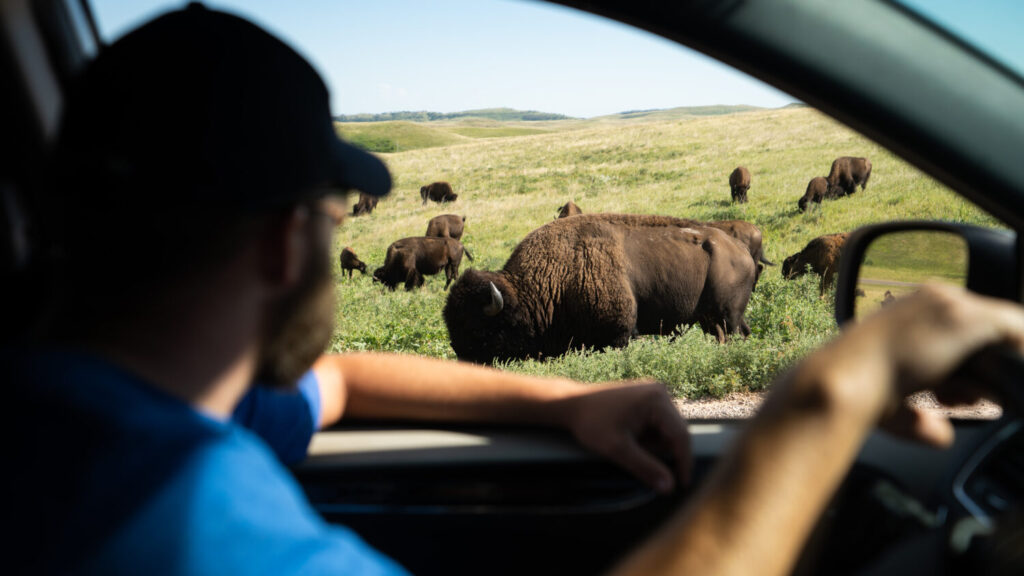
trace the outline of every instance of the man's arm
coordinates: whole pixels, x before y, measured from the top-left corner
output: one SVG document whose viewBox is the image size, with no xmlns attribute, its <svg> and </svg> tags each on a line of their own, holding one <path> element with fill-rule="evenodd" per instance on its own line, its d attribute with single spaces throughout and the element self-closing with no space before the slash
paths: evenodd
<svg viewBox="0 0 1024 576">
<path fill-rule="evenodd" d="M 321 391 L 321 427 L 329 426 L 343 417 L 435 421 L 531 424 L 564 428 L 572 432 L 583 445 L 616 462 L 659 491 L 670 492 L 674 485 L 673 475 L 656 457 L 638 443 L 640 437 L 652 431 L 669 447 L 677 460 L 680 477 L 687 480 L 690 466 L 689 439 L 685 421 L 674 406 L 663 385 L 651 382 L 586 385 L 568 380 L 535 378 L 469 364 L 393 354 L 361 353 L 324 356 L 313 366 Z"/>
<path fill-rule="evenodd" d="M 986 345 L 1001 344 L 1024 350 L 1024 311 L 1017 305 L 982 298 L 946 288 L 927 288 L 855 327 L 807 359 L 776 383 L 770 398 L 689 505 L 613 572 L 617 575 L 698 574 L 789 574 L 802 546 L 822 510 L 851 465 L 866 436 L 879 422 L 928 443 L 944 447 L 952 441 L 952 425 L 941 415 L 911 410 L 902 401 L 907 394 L 921 389 L 953 386 L 945 379 L 966 358 Z"/>
</svg>

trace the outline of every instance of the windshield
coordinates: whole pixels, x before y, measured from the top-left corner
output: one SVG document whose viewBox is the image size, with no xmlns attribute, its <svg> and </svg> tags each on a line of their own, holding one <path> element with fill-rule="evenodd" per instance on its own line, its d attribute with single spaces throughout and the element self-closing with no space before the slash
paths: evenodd
<svg viewBox="0 0 1024 576">
<path fill-rule="evenodd" d="M 974 2 L 965 2 L 958 0 L 899 0 L 899 2 L 973 46 L 1014 71 L 1019 76 L 1024 76 L 1024 37 L 1020 33 L 1020 26 L 1024 19 L 1024 3 L 1014 0 L 982 0 Z"/>
<path fill-rule="evenodd" d="M 279 35 L 312 60 L 331 87 L 337 131 L 346 139 L 383 156 L 394 178 L 393 193 L 378 204 L 350 199 L 348 219 L 336 232 L 338 318 L 330 352 L 381 350 L 455 359 L 458 351 L 442 315 L 450 294 L 443 272 L 405 290 L 388 291 L 372 279 L 393 241 L 424 234 L 432 217 L 450 214 L 461 220 L 460 240 L 468 253 L 461 269 L 500 271 L 525 236 L 556 219 L 562 206 L 573 201 L 582 212 L 660 215 L 719 223 L 736 237 L 735 221 L 752 223 L 763 236 L 755 248 L 749 234 L 739 239 L 762 269 L 754 291 L 743 297 L 743 322 L 722 322 L 723 336 L 694 322 L 646 325 L 638 318 L 625 346 L 585 346 L 594 330 L 579 328 L 599 312 L 577 295 L 563 305 L 580 317 L 568 322 L 568 352 L 521 359 L 514 353 L 494 358 L 501 369 L 594 382 L 650 377 L 667 383 L 692 418 L 750 416 L 774 376 L 835 335 L 831 265 L 801 257 L 817 238 L 850 232 L 861 225 L 896 219 L 939 219 L 998 228 L 998 221 L 879 145 L 787 95 L 701 55 L 650 34 L 580 12 L 540 3 L 455 1 L 426 4 L 393 0 L 369 3 L 311 2 L 219 2 L 211 5 L 249 17 Z M 99 28 L 108 42 L 175 3 L 94 1 Z M 361 271 L 345 268 L 345 247 L 367 265 Z M 742 165 L 748 172 L 740 201 L 732 179 Z M 832 179 L 833 160 L 846 157 L 846 171 Z M 449 184 L 435 199 L 435 181 Z"/>
</svg>

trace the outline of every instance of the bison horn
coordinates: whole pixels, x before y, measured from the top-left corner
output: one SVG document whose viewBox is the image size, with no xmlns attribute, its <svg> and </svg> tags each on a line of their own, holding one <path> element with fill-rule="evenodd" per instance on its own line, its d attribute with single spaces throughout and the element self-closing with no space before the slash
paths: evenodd
<svg viewBox="0 0 1024 576">
<path fill-rule="evenodd" d="M 493 282 L 489 282 L 491 297 L 491 302 L 486 306 L 485 306 L 483 311 L 486 316 L 496 316 L 503 308 L 503 299 L 501 294 Z"/>
</svg>

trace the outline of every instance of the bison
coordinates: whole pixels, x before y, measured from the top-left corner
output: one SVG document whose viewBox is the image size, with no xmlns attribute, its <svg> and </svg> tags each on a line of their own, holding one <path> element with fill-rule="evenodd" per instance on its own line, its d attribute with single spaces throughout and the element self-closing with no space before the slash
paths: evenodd
<svg viewBox="0 0 1024 576">
<path fill-rule="evenodd" d="M 422 204 L 426 204 L 428 200 L 440 203 L 443 202 L 451 202 L 457 200 L 458 195 L 454 193 L 451 186 L 448 182 L 438 181 L 421 187 L 420 191 L 420 195 L 422 199 Z"/>
<path fill-rule="evenodd" d="M 376 208 L 379 198 L 365 193 L 360 193 L 358 201 L 353 207 L 353 216 L 368 215 Z"/>
<path fill-rule="evenodd" d="M 366 274 L 366 264 L 359 259 L 354 251 L 349 247 L 344 247 L 339 256 L 341 271 L 343 275 L 347 270 L 348 276 L 351 280 L 353 274 L 353 270 L 359 270 L 362 274 Z"/>
<path fill-rule="evenodd" d="M 795 278 L 806 273 L 806 266 L 810 266 L 812 271 L 820 276 L 819 293 L 824 294 L 831 286 L 835 275 L 838 271 L 838 265 L 843 245 L 848 235 L 844 233 L 838 233 L 818 237 L 810 241 L 802 251 L 786 258 L 783 263 L 782 268 L 783 277 L 787 279 Z"/>
<path fill-rule="evenodd" d="M 738 166 L 730 175 L 729 179 L 732 201 L 738 203 L 747 203 L 747 193 L 750 187 L 751 181 L 751 175 L 748 169 L 743 166 Z"/>
<path fill-rule="evenodd" d="M 425 236 L 438 237 L 449 237 L 460 241 L 463 234 L 465 221 L 466 217 L 453 214 L 446 214 L 434 217 L 429 221 Z"/>
<path fill-rule="evenodd" d="M 571 216 L 582 214 L 581 210 L 573 201 L 569 201 L 558 209 L 558 214 L 557 219 L 565 218 Z"/>
<path fill-rule="evenodd" d="M 886 290 L 883 299 L 879 303 L 881 307 L 886 307 L 890 305 L 895 302 L 896 298 L 895 297 L 890 290 Z"/>
<path fill-rule="evenodd" d="M 730 333 L 750 334 L 743 316 L 754 283 L 755 267 L 744 245 L 717 228 L 688 226 L 685 220 L 662 216 L 607 214 L 587 214 L 553 221 L 531 232 L 521 241 L 500 271 L 467 270 L 451 288 L 443 313 L 453 350 L 460 359 L 483 363 L 519 358 L 557 356 L 574 347 L 624 347 L 632 336 L 640 334 L 668 334 L 680 325 L 696 323 L 723 342 Z"/>
<path fill-rule="evenodd" d="M 830 197 L 840 197 L 854 194 L 858 185 L 864 191 L 870 177 L 872 168 L 871 162 L 867 158 L 857 157 L 839 157 L 834 160 L 827 178 Z"/>
<path fill-rule="evenodd" d="M 387 249 L 384 265 L 376 269 L 373 274 L 374 281 L 380 282 L 393 291 L 398 284 L 404 282 L 406 291 L 422 286 L 424 282 L 423 276 L 436 274 L 444 268 L 447 280 L 445 286 L 446 290 L 458 275 L 463 253 L 472 262 L 473 257 L 458 240 L 447 238 L 425 237 L 410 237 L 395 241 Z"/>
<path fill-rule="evenodd" d="M 819 176 L 811 179 L 808 184 L 804 195 L 798 201 L 799 210 L 802 212 L 806 211 L 808 204 L 812 202 L 818 204 L 826 197 L 830 190 L 827 178 Z"/>
<path fill-rule="evenodd" d="M 755 285 L 765 265 L 774 266 L 775 264 L 767 259 L 764 255 L 762 244 L 763 239 L 762 232 L 757 226 L 749 222 L 741 220 L 723 220 L 721 221 L 710 221 L 704 222 L 694 221 L 694 224 L 718 228 L 736 239 L 747 248 L 754 262 L 756 271 L 755 276 Z"/>
</svg>

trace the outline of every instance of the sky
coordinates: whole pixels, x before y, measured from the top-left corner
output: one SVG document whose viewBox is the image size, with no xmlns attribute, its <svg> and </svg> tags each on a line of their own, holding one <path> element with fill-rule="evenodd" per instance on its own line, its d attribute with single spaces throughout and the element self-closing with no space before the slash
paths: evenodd
<svg viewBox="0 0 1024 576">
<path fill-rule="evenodd" d="M 284 39 L 314 64 L 331 90 L 333 114 L 379 113 L 404 110 L 450 112 L 482 108 L 505 107 L 589 117 L 632 110 L 725 104 L 744 104 L 778 108 L 796 99 L 710 58 L 649 33 L 579 11 L 529 0 L 212 0 L 207 5 L 245 16 Z M 967 34 L 978 47 L 997 55 L 1020 73 L 1024 71 L 1024 35 L 1018 32 L 1024 17 L 1024 0 L 901 0 L 949 28 Z M 184 4 L 177 0 L 91 0 L 102 35 L 109 41 L 161 12 Z"/>
<path fill-rule="evenodd" d="M 447 0 L 439 2 L 404 0 L 292 0 L 222 0 L 205 4 L 247 17 L 284 39 L 314 64 L 331 89 L 333 114 L 373 113 L 408 110 L 444 112 L 500 107 L 558 113 L 576 117 L 590 117 L 632 110 L 740 103 L 774 108 L 792 103 L 795 99 L 714 60 L 652 34 L 571 9 L 525 0 Z M 158 13 L 183 3 L 157 0 L 91 0 L 102 35 L 110 41 Z"/>
</svg>

